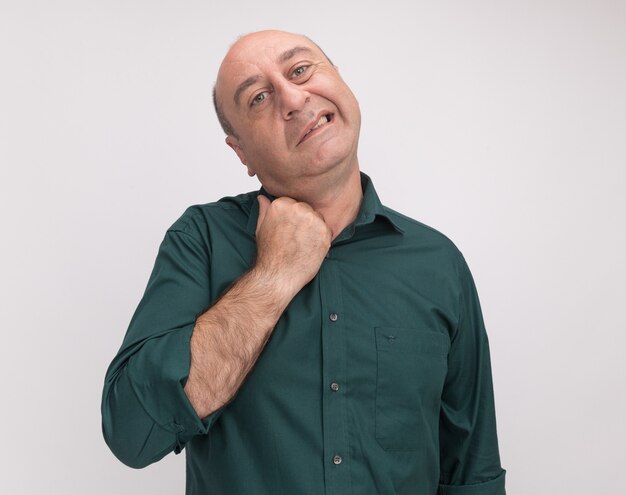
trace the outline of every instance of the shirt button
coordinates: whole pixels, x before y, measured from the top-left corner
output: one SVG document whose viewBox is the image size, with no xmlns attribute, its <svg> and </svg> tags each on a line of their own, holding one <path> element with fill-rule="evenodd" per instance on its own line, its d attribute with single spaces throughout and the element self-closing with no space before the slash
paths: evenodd
<svg viewBox="0 0 626 495">
<path fill-rule="evenodd" d="M 339 385 L 337 383 L 333 382 L 334 383 L 331 383 L 330 387 L 332 391 L 338 391 L 339 389 Z"/>
<path fill-rule="evenodd" d="M 342 457 L 338 455 L 335 455 L 333 458 L 333 462 L 336 466 L 337 465 L 341 464 L 342 460 Z"/>
<path fill-rule="evenodd" d="M 329 316 L 329 319 L 334 322 L 337 321 L 338 317 L 339 316 L 335 313 L 331 313 Z"/>
</svg>

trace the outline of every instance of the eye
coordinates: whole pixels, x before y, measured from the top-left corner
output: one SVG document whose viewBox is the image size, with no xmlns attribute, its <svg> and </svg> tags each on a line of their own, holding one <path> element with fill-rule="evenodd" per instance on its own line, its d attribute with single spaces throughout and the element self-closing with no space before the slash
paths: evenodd
<svg viewBox="0 0 626 495">
<path fill-rule="evenodd" d="M 260 104 L 266 99 L 267 93 L 268 92 L 264 91 L 256 95 L 252 100 L 252 105 L 256 105 Z"/>
<path fill-rule="evenodd" d="M 297 78 L 298 77 L 299 77 L 305 73 L 309 67 L 310 66 L 304 65 L 298 67 L 292 71 L 292 76 Z"/>
</svg>

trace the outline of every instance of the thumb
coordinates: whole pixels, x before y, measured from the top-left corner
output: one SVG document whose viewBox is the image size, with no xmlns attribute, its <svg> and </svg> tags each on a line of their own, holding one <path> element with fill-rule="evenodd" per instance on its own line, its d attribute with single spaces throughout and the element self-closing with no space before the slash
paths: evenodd
<svg viewBox="0 0 626 495">
<path fill-rule="evenodd" d="M 268 207 L 270 206 L 271 202 L 265 195 L 259 194 L 257 197 L 259 204 L 259 212 L 257 222 L 257 229 L 263 222 L 267 212 Z"/>
</svg>

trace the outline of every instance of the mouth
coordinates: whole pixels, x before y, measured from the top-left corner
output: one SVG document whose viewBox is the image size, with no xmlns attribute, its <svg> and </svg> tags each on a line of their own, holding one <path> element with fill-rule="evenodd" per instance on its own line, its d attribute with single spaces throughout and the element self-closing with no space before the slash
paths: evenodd
<svg viewBox="0 0 626 495">
<path fill-rule="evenodd" d="M 303 135 L 298 144 L 300 144 L 308 139 L 313 135 L 317 133 L 322 128 L 332 121 L 335 115 L 331 113 L 325 113 L 316 121 L 312 127 L 310 127 L 308 131 Z"/>
</svg>

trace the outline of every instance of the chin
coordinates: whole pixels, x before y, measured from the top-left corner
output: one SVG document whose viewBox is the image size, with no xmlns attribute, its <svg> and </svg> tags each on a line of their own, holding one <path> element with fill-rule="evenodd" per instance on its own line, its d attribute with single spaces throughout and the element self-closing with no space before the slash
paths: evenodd
<svg viewBox="0 0 626 495">
<path fill-rule="evenodd" d="M 326 174 L 341 175 L 350 168 L 353 162 L 344 155 L 339 155 L 337 156 L 328 156 L 310 163 L 305 168 L 304 175 L 317 176 Z"/>
<path fill-rule="evenodd" d="M 336 143 L 332 140 L 326 143 L 325 143 L 319 148 L 313 161 L 313 166 L 322 169 L 324 168 L 331 169 L 343 163 L 349 163 L 356 159 L 356 149 L 346 143 Z"/>
</svg>

